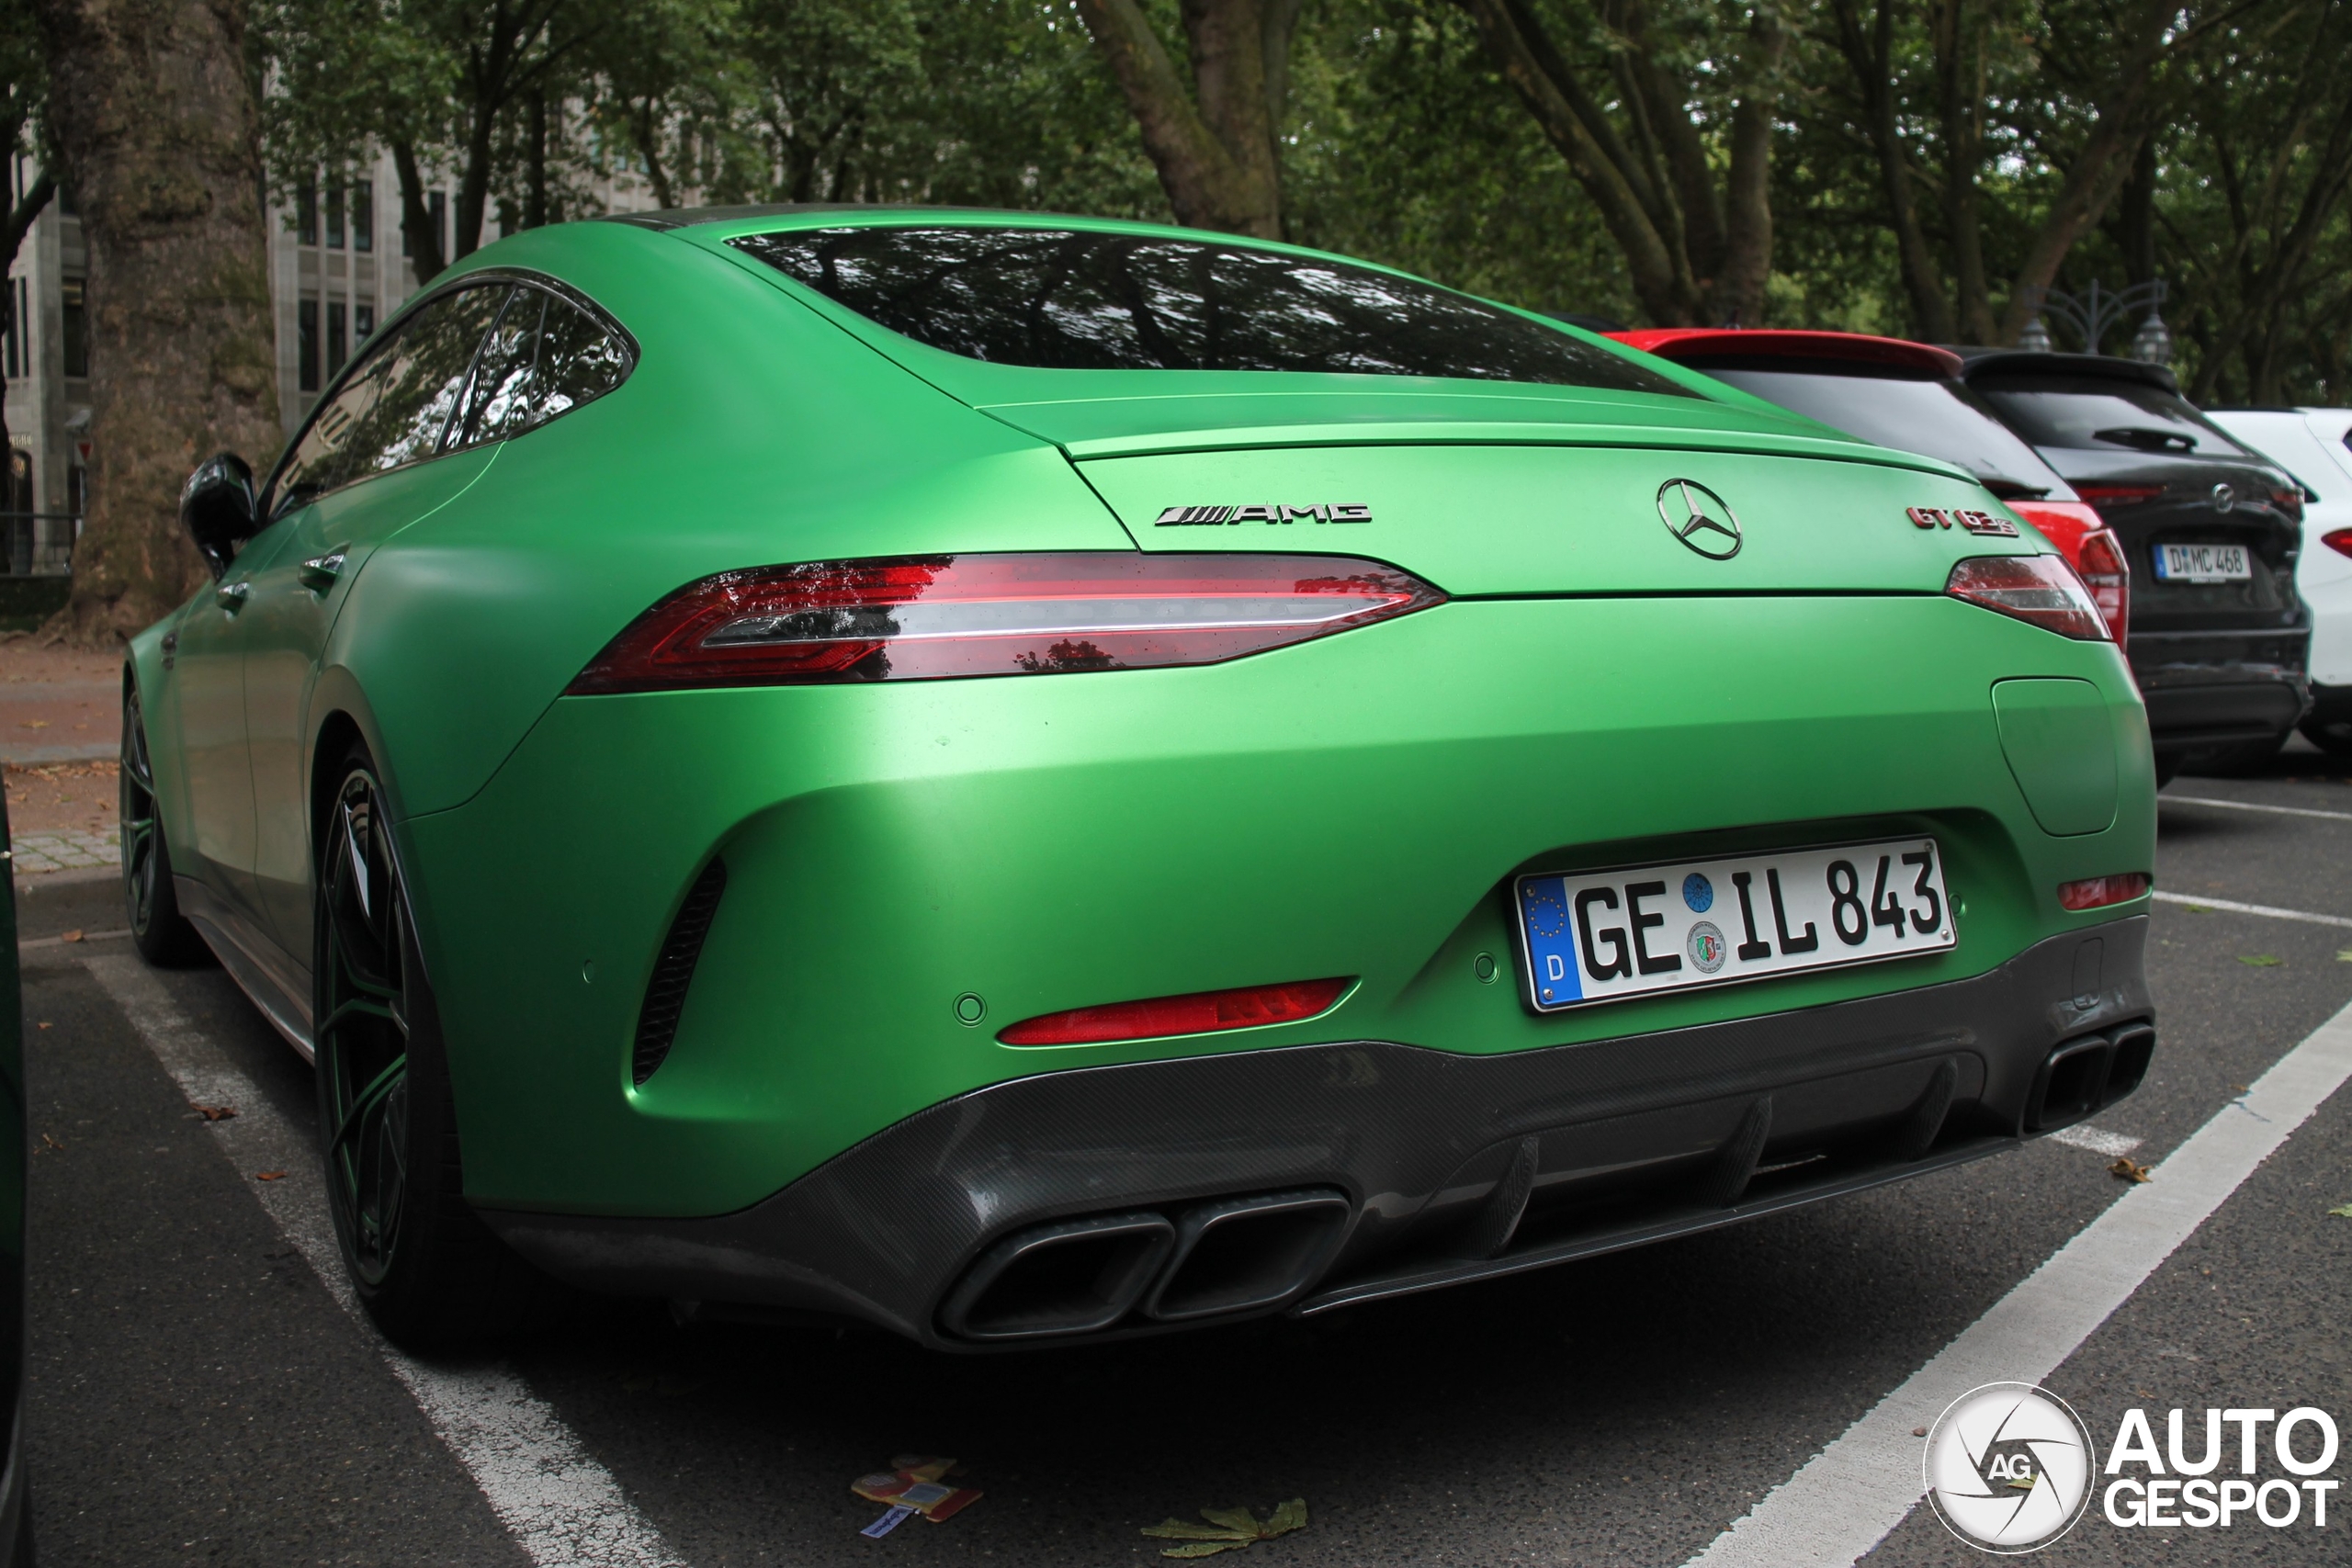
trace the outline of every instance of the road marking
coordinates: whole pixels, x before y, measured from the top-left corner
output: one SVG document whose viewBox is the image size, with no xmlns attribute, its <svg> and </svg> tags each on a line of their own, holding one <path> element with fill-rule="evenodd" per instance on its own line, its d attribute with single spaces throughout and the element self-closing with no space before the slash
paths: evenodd
<svg viewBox="0 0 2352 1568">
<path fill-rule="evenodd" d="M 2077 1124 L 2048 1134 L 2051 1140 L 2084 1149 L 2111 1158 L 2126 1156 L 2142 1145 L 2143 1139 L 2114 1133 L 2086 1124 Z"/>
<path fill-rule="evenodd" d="M 2338 928 L 2352 929 L 2352 918 L 2342 917 L 2234 901 L 2222 898 L 2186 895 L 2157 889 L 2149 895 L 2154 900 L 2205 909 L 2213 909 L 2306 922 Z"/>
<path fill-rule="evenodd" d="M 1943 1349 L 1686 1564 L 1684 1568 L 1846 1568 L 1870 1551 L 1907 1517 L 1923 1494 L 1920 1447 L 1913 1429 L 1929 1426 L 1954 1397 L 1996 1380 L 2040 1382 L 2062 1363 L 2352 1074 L 2352 1007 L 2347 1007 L 2296 1046 L 2156 1167 L 2151 1183 L 2131 1186 L 2101 1214 Z"/>
<path fill-rule="evenodd" d="M 90 954 L 83 961 L 191 1103 L 236 1106 L 238 1116 L 207 1123 L 260 1204 L 379 1350 L 444 1442 L 471 1474 L 503 1525 L 538 1568 L 685 1568 L 684 1561 L 631 1504 L 614 1476 L 589 1453 L 555 1411 L 503 1365 L 451 1368 L 418 1362 L 380 1339 L 349 1289 L 319 1171 L 315 1144 L 272 1107 L 259 1090 L 184 1013 L 153 973 L 129 954 Z M 286 1171 L 281 1179 L 257 1181 L 255 1171 Z"/>
<path fill-rule="evenodd" d="M 2159 795 L 2159 804 L 2187 804 L 2220 808 L 2352 822 L 2352 813 L 2235 801 L 2209 797 Z"/>
</svg>

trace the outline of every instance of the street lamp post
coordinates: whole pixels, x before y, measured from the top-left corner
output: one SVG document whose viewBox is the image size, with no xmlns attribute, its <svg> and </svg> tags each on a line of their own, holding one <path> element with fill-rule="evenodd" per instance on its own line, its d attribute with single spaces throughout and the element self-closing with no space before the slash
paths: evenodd
<svg viewBox="0 0 2352 1568">
<path fill-rule="evenodd" d="M 2164 280 L 2149 280 L 2118 291 L 2105 289 L 2096 279 L 2079 295 L 2037 286 L 2028 289 L 2027 298 L 2035 313 L 2018 341 L 2020 348 L 2046 352 L 2054 345 L 2041 315 L 2046 311 L 2058 317 L 2082 340 L 2085 353 L 2099 354 L 2103 339 L 2111 329 L 2133 312 L 2144 307 L 2145 315 L 2129 350 L 2129 356 L 2150 363 L 2169 363 L 2175 343 L 2158 310 L 2169 292 Z"/>
</svg>

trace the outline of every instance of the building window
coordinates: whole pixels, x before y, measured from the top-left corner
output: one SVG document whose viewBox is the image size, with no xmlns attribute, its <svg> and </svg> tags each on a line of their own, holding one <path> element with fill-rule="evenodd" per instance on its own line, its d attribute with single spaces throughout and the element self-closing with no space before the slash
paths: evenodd
<svg viewBox="0 0 2352 1568">
<path fill-rule="evenodd" d="M 345 192 L 342 186 L 330 186 L 325 195 L 325 245 L 330 248 L 343 249 L 345 240 Z"/>
<path fill-rule="evenodd" d="M 430 224 L 445 265 L 449 257 L 449 244 L 446 192 L 435 190 L 430 194 L 429 202 Z"/>
<path fill-rule="evenodd" d="M 89 373 L 87 310 L 85 297 L 85 279 L 70 278 L 62 281 L 61 288 L 63 373 L 67 378 L 86 378 Z"/>
<path fill-rule="evenodd" d="M 372 181 L 355 181 L 350 187 L 351 249 L 359 253 L 371 253 L 373 248 L 375 208 Z"/>
<path fill-rule="evenodd" d="M 33 479 L 32 455 L 23 448 L 10 447 L 9 455 L 7 505 L 10 512 L 28 515 L 37 510 Z"/>
<path fill-rule="evenodd" d="M 54 198 L 61 216 L 78 217 L 78 202 L 70 186 L 62 181 L 59 181 Z"/>
<path fill-rule="evenodd" d="M 22 279 L 11 279 L 8 285 L 8 315 L 5 342 L 5 375 L 13 380 L 24 374 L 25 357 L 23 353 L 24 333 L 23 309 L 24 287 Z"/>
<path fill-rule="evenodd" d="M 298 301 L 297 323 L 298 390 L 304 392 L 316 392 L 320 386 L 319 333 L 319 301 L 313 298 Z"/>
<path fill-rule="evenodd" d="M 314 246 L 318 242 L 318 207 L 316 187 L 306 181 L 296 192 L 297 235 L 299 244 Z"/>
<path fill-rule="evenodd" d="M 66 511 L 78 518 L 85 513 L 86 495 L 86 470 L 83 465 L 75 463 L 69 467 L 66 489 Z"/>
<path fill-rule="evenodd" d="M 375 330 L 375 308 L 372 304 L 359 303 L 353 306 L 353 321 L 355 347 L 365 344 Z"/>
<path fill-rule="evenodd" d="M 331 378 L 348 356 L 349 348 L 346 304 L 340 300 L 330 300 L 326 306 L 326 374 Z"/>
</svg>

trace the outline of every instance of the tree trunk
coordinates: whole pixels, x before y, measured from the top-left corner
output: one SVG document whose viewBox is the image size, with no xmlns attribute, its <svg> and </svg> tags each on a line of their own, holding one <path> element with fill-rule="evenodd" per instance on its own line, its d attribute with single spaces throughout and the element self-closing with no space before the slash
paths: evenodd
<svg viewBox="0 0 2352 1568">
<path fill-rule="evenodd" d="M 424 185 L 420 164 L 413 146 L 405 141 L 394 140 L 389 144 L 400 186 L 402 218 L 401 221 L 410 264 L 421 288 L 447 265 L 443 251 L 440 226 L 435 223 Z"/>
<path fill-rule="evenodd" d="M 86 524 L 77 548 L 72 599 L 51 626 L 73 640 L 102 646 L 126 638 L 185 600 L 209 574 L 177 524 L 177 494 L 193 466 L 224 447 L 262 463 L 281 445 L 256 106 L 246 67 L 243 0 L 36 0 L 52 69 L 51 121 L 88 241 L 94 449 Z"/>
<path fill-rule="evenodd" d="M 1964 0 L 1938 0 L 1933 15 L 1934 51 L 1944 154 L 1944 217 L 1951 248 L 1954 329 L 1968 341 L 1984 345 L 1997 342 L 2000 329 L 1992 310 L 1983 249 L 1981 220 L 1982 202 L 1976 177 L 1983 163 L 1983 107 L 1986 75 L 1984 46 L 1979 39 L 1972 55 L 1970 25 Z"/>
<path fill-rule="evenodd" d="M 1889 226 L 1895 237 L 1900 270 L 1911 303 L 1914 327 L 1928 342 L 1951 342 L 1954 321 L 1939 269 L 1928 247 L 1917 211 L 1910 164 L 1900 136 L 1894 80 L 1893 22 L 1895 0 L 1877 0 L 1874 18 L 1867 33 L 1854 0 L 1835 0 L 1834 8 L 1840 45 L 1858 89 L 1864 124 L 1875 155 Z"/>
<path fill-rule="evenodd" d="M 1077 7 L 1125 97 L 1178 220 L 1183 224 L 1271 239 L 1282 237 L 1276 88 L 1286 83 L 1289 43 L 1300 6 L 1292 0 L 1182 0 L 1181 14 L 1190 45 L 1193 81 L 1191 91 L 1136 0 L 1076 0 Z"/>
</svg>

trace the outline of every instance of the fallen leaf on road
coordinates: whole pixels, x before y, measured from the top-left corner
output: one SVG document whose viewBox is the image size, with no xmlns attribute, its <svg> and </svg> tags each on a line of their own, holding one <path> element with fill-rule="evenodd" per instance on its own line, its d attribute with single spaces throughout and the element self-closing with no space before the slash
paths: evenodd
<svg viewBox="0 0 2352 1568">
<path fill-rule="evenodd" d="M 2352 1202 L 2330 1209 L 2326 1212 L 2331 1215 L 2340 1217 L 2352 1218 Z"/>
<path fill-rule="evenodd" d="M 33 729 L 40 729 L 48 728 L 48 721 L 33 720 L 20 722 L 18 727 Z"/>
<path fill-rule="evenodd" d="M 60 939 L 62 942 L 74 943 L 82 942 L 85 938 L 85 932 L 80 929 L 74 929 L 62 933 Z"/>
<path fill-rule="evenodd" d="M 2179 906 L 2188 912 L 2204 913 L 2213 912 L 2211 907 L 2191 903 Z"/>
<path fill-rule="evenodd" d="M 2344 950 L 2339 950 L 2335 955 L 2335 960 L 2340 963 L 2352 963 L 2352 948 Z"/>
<path fill-rule="evenodd" d="M 2135 1183 L 2145 1183 L 2152 1180 L 2149 1168 L 2145 1165 L 2135 1162 L 2127 1157 L 2120 1157 L 2108 1168 L 2109 1173 L 2121 1179 Z"/>
<path fill-rule="evenodd" d="M 53 1025 L 49 1021 L 38 1021 L 37 1028 L 40 1030 L 50 1030 Z"/>
<path fill-rule="evenodd" d="M 225 1105 L 205 1105 L 191 1102 L 194 1110 L 207 1122 L 217 1122 L 233 1118 L 239 1114 L 235 1107 Z"/>
<path fill-rule="evenodd" d="M 2238 962 L 2248 966 L 2262 967 L 2275 966 L 2280 964 L 2283 961 L 2275 955 L 2264 954 L 2238 955 Z"/>
<path fill-rule="evenodd" d="M 1301 1497 L 1280 1504 L 1261 1524 L 1248 1508 L 1204 1508 L 1200 1513 L 1210 1524 L 1203 1525 L 1171 1517 L 1140 1531 L 1146 1536 L 1182 1540 L 1188 1544 L 1161 1550 L 1163 1558 L 1195 1559 L 1239 1549 L 1305 1528 L 1307 1522 L 1306 1506 Z"/>
<path fill-rule="evenodd" d="M 280 1179 L 286 1177 L 288 1173 L 283 1169 L 265 1171 L 255 1173 L 255 1179 L 265 1181 L 271 1181 Z"/>
<path fill-rule="evenodd" d="M 66 1146 L 52 1135 L 45 1132 L 41 1135 L 44 1145 L 51 1149 L 62 1152 Z"/>
</svg>

